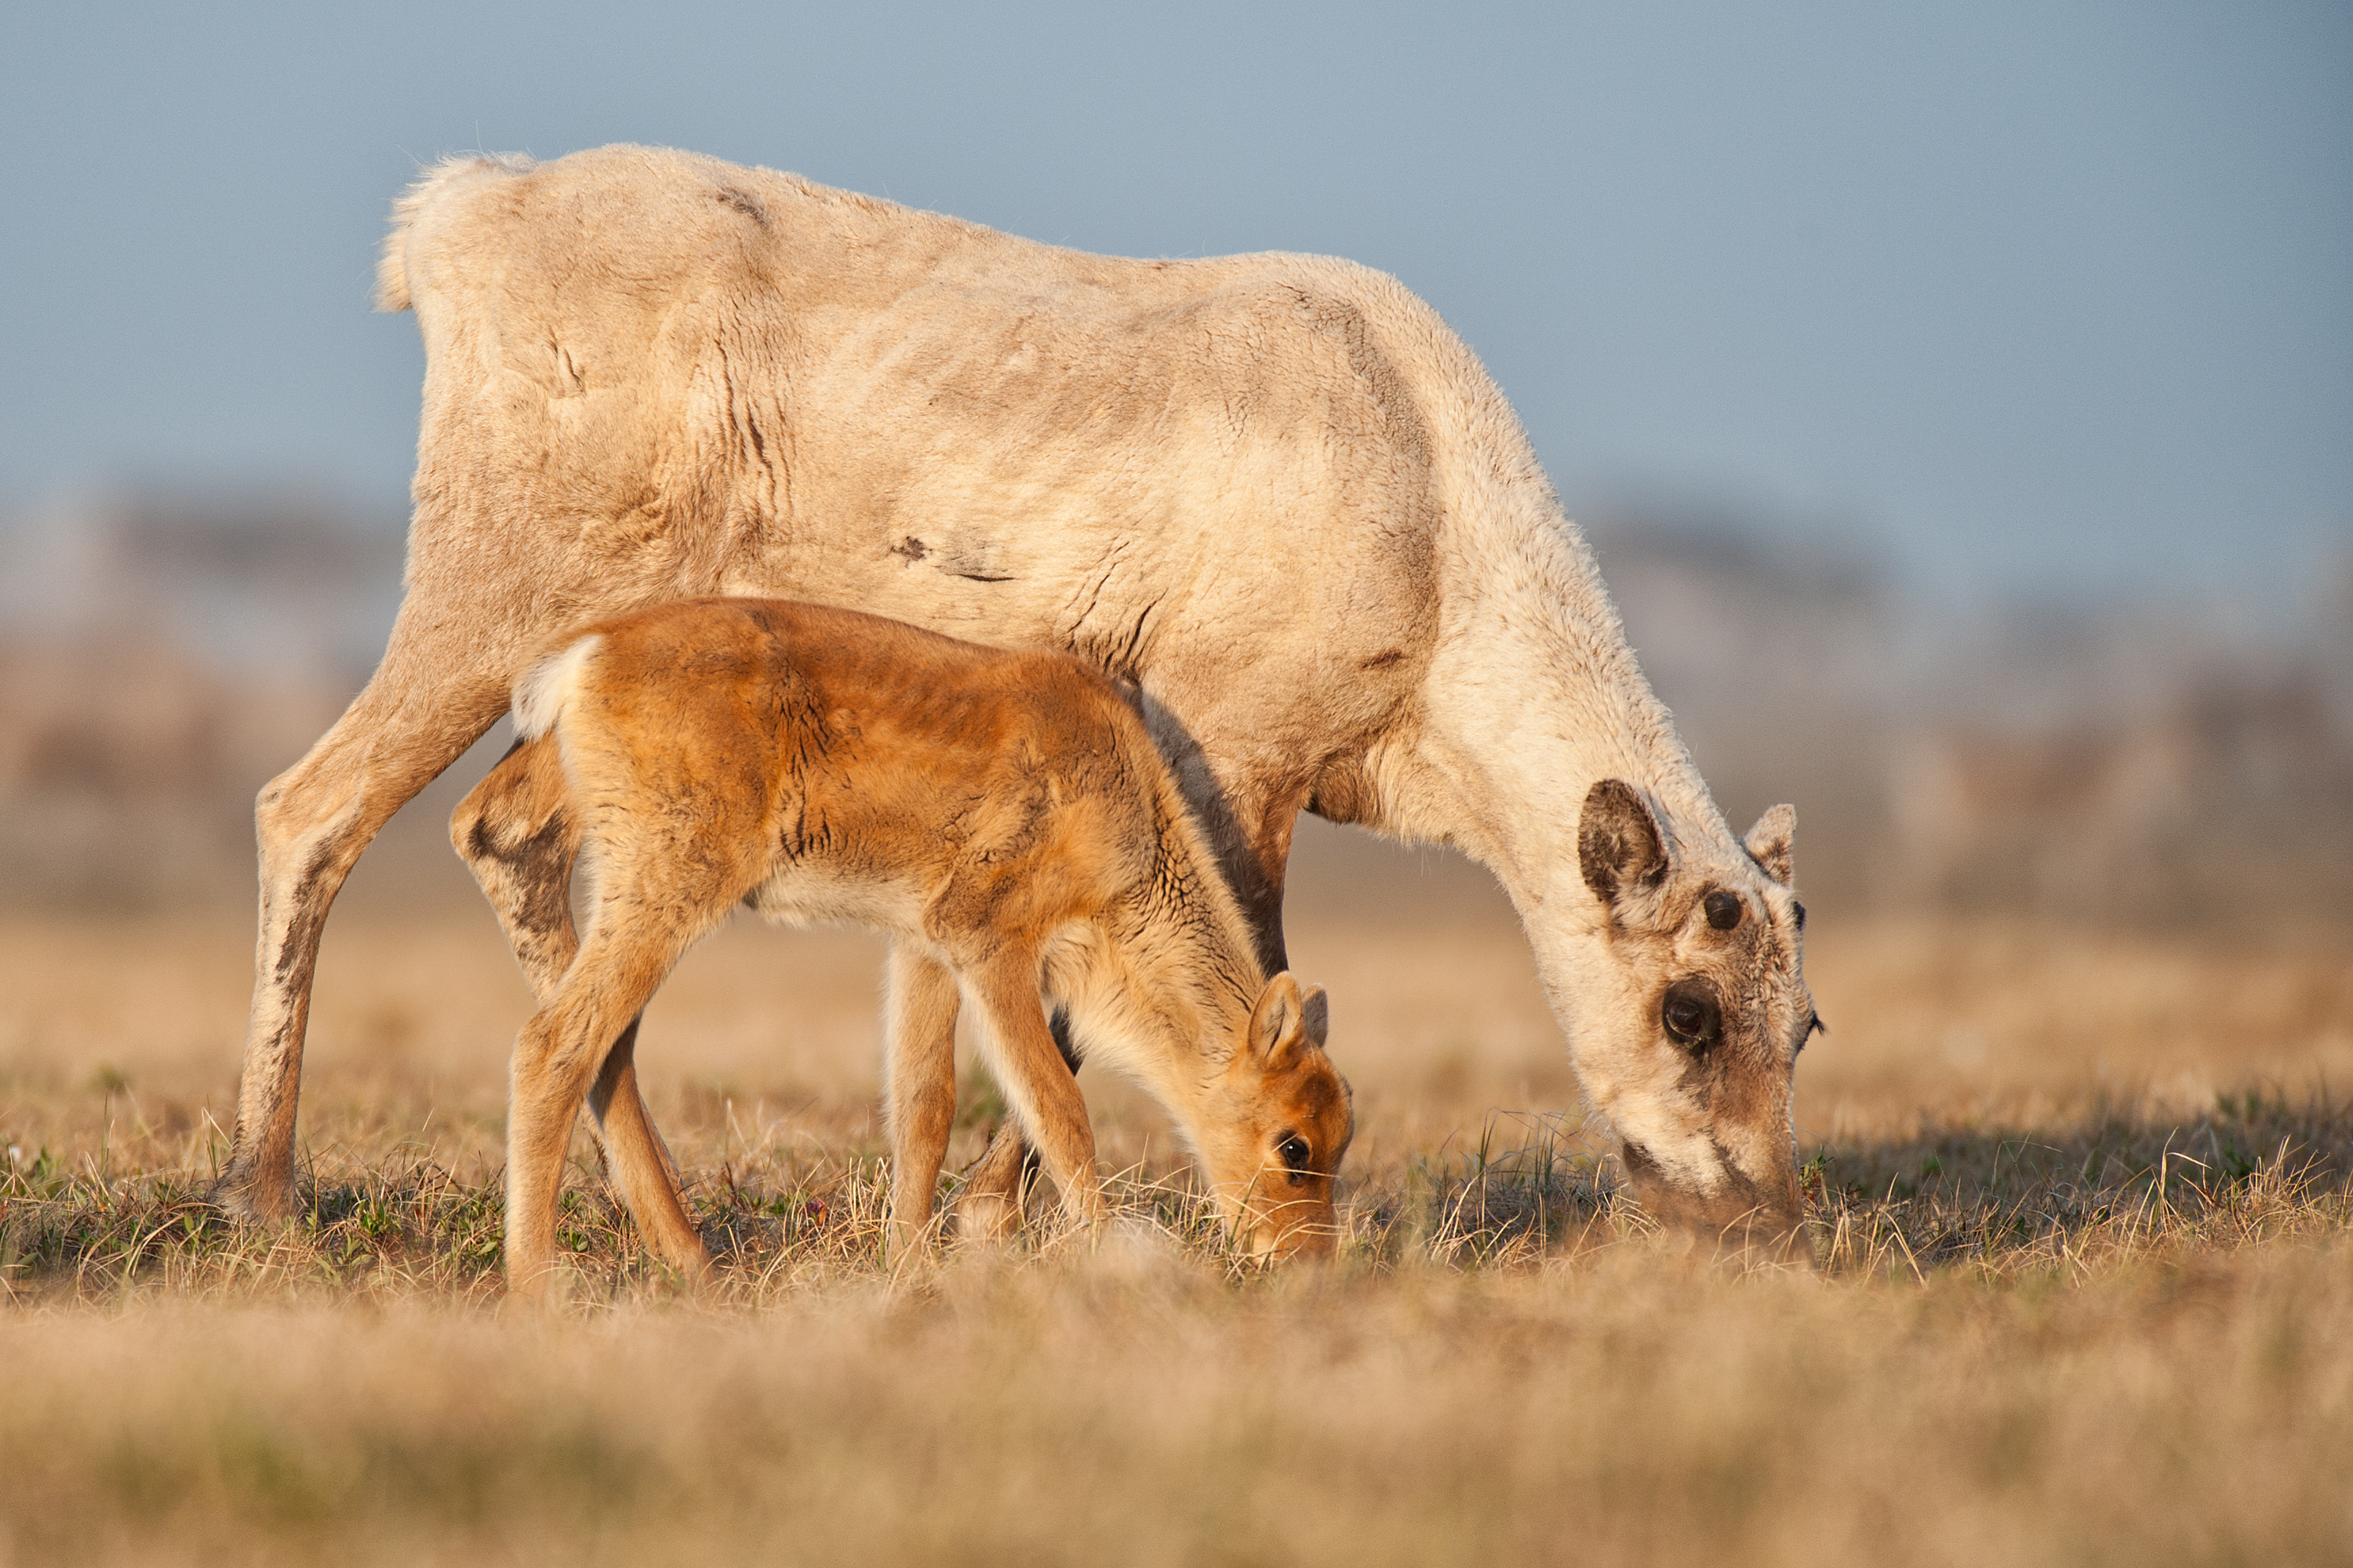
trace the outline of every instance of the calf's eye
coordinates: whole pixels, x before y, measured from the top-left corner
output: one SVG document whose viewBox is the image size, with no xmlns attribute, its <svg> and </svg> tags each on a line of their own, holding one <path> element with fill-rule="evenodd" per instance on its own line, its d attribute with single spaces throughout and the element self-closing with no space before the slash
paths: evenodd
<svg viewBox="0 0 2353 1568">
<path fill-rule="evenodd" d="M 1295 1176 L 1307 1172 L 1312 1151 L 1306 1140 L 1294 1134 L 1287 1134 L 1278 1145 L 1277 1152 L 1286 1169 Z"/>
<path fill-rule="evenodd" d="M 1721 931 L 1731 930 L 1740 924 L 1746 907 L 1736 895 L 1722 890 L 1707 893 L 1704 901 L 1707 921 L 1712 928 Z"/>
</svg>

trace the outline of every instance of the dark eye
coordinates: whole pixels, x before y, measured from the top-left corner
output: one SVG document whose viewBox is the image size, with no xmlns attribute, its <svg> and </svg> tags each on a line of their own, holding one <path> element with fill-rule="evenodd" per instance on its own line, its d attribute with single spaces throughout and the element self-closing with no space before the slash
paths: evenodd
<svg viewBox="0 0 2353 1568">
<path fill-rule="evenodd" d="M 1716 1041 L 1721 1033 L 1721 1008 L 1712 983 L 1703 978 L 1690 977 L 1670 985 L 1661 1003 L 1661 1021 L 1668 1034 L 1680 1044 L 1694 1049 L 1704 1049 Z"/>
<path fill-rule="evenodd" d="M 1278 1146 L 1277 1152 L 1285 1168 L 1296 1177 L 1308 1173 L 1312 1151 L 1307 1141 L 1296 1134 L 1293 1133 L 1285 1135 Z"/>
<path fill-rule="evenodd" d="M 1743 918 L 1746 907 L 1736 895 L 1728 892 L 1718 890 L 1708 893 L 1703 900 L 1709 927 L 1719 931 L 1727 931 L 1736 927 Z"/>
<path fill-rule="evenodd" d="M 1796 927 L 1800 933 L 1805 929 L 1807 912 L 1802 903 L 1793 903 L 1794 916 Z"/>
</svg>

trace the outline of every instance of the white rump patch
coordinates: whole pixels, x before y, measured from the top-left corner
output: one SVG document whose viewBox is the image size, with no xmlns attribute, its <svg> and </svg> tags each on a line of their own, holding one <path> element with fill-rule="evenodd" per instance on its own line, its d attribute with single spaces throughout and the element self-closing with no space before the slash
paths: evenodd
<svg viewBox="0 0 2353 1568">
<path fill-rule="evenodd" d="M 601 645 L 602 636 L 593 634 L 580 638 L 538 662 L 515 686 L 512 695 L 512 715 L 520 739 L 535 740 L 551 729 L 559 719 L 586 662 Z"/>
</svg>

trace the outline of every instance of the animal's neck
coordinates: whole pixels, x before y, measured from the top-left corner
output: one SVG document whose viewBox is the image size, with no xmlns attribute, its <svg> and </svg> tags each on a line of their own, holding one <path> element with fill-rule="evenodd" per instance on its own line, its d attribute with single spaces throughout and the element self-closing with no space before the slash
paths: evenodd
<svg viewBox="0 0 2353 1568">
<path fill-rule="evenodd" d="M 1588 546 L 1562 514 L 1538 474 L 1498 494 L 1477 529 L 1461 528 L 1450 541 L 1443 621 L 1427 689 L 1425 748 L 1455 782 L 1453 838 L 1496 872 L 1526 916 L 1546 905 L 1586 903 L 1576 846 L 1584 797 L 1599 779 L 1620 779 L 1650 796 L 1675 848 L 1732 846 L 1732 837 L 1665 708 L 1644 678 Z"/>
<path fill-rule="evenodd" d="M 1093 971 L 1082 1005 L 1082 1033 L 1108 1049 L 1126 1069 L 1144 1079 L 1191 1137 L 1200 1092 L 1229 1058 L 1224 1054 L 1240 1041 L 1265 980 L 1238 907 L 1172 785 L 1161 790 L 1155 809 L 1159 836 L 1154 876 L 1113 915 L 1107 951 Z"/>
<path fill-rule="evenodd" d="M 1621 779 L 1649 798 L 1673 860 L 1724 863 L 1743 857 L 1666 712 L 1642 676 L 1590 554 L 1527 456 L 1515 473 L 1503 461 L 1487 465 L 1490 494 L 1468 496 L 1445 551 L 1442 622 L 1422 699 L 1419 731 L 1388 765 L 1395 772 L 1382 804 L 1404 832 L 1452 840 L 1494 870 L 1520 912 L 1555 1012 L 1570 1033 L 1572 1053 L 1588 1093 L 1603 1114 L 1620 1119 L 1641 1088 L 1620 1070 L 1609 1021 L 1630 1016 L 1620 993 L 1625 966 L 1609 959 L 1609 915 L 1583 880 L 1577 841 L 1586 796 L 1599 779 Z"/>
</svg>

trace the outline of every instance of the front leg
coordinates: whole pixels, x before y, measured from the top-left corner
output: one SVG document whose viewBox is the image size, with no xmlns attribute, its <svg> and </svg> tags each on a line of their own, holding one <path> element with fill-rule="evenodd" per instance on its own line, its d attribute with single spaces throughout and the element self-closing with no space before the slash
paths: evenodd
<svg viewBox="0 0 2353 1568">
<path fill-rule="evenodd" d="M 986 1022 L 992 1065 L 1029 1142 L 1034 1147 L 1062 1195 L 1065 1209 L 1076 1222 L 1092 1224 L 1103 1218 L 1104 1206 L 1091 1128 L 1083 1097 L 1052 1033 L 1039 1000 L 1039 970 L 1035 953 L 1015 950 L 997 954 L 963 970 L 962 984 Z"/>
<path fill-rule="evenodd" d="M 1009 1240 L 1019 1227 L 1023 1195 L 1039 1165 L 1036 1155 L 1024 1139 L 1017 1118 L 999 1123 L 982 1155 L 966 1168 L 955 1211 L 958 1234 L 992 1243 Z M 1051 1015 L 1049 1027 L 1060 1055 L 1074 1076 L 1081 1065 L 1083 1054 L 1075 1039 L 1067 1012 L 1058 1011 Z"/>
<path fill-rule="evenodd" d="M 904 941 L 894 943 L 890 955 L 886 1030 L 887 1122 L 892 1150 L 892 1204 L 887 1255 L 893 1265 L 917 1245 L 929 1224 L 939 1175 L 954 1126 L 955 1110 L 955 1034 L 960 1000 L 955 976 L 936 960 Z"/>
<path fill-rule="evenodd" d="M 1268 808 L 1245 812 L 1235 810 L 1237 798 L 1225 795 L 1196 751 L 1187 754 L 1198 765 L 1180 776 L 1201 819 L 1226 828 L 1219 839 L 1220 869 L 1234 889 L 1265 972 L 1278 974 L 1289 968 L 1282 918 L 1288 854 L 1303 798 L 1294 792 Z M 1019 1225 L 1023 1191 L 1038 1162 L 1016 1121 L 1008 1121 L 997 1129 L 985 1151 L 966 1170 L 955 1205 L 956 1225 L 960 1234 L 992 1241 L 1008 1240 Z M 1067 1012 L 1057 1012 L 1050 1020 L 1054 1040 L 1073 1075 L 1084 1054 L 1072 1033 Z"/>
</svg>

